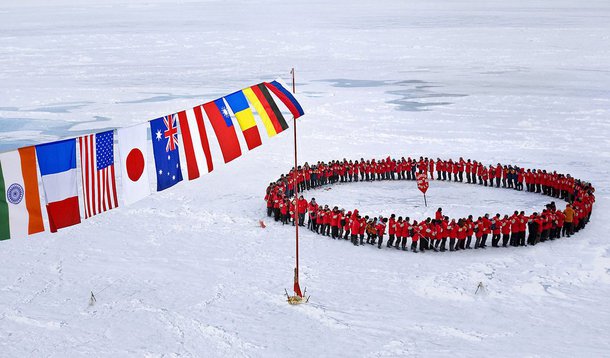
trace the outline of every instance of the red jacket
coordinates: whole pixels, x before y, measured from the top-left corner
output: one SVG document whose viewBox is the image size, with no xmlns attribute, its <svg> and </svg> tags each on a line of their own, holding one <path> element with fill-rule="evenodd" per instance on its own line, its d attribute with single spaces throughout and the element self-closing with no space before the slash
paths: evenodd
<svg viewBox="0 0 610 358">
<path fill-rule="evenodd" d="M 365 218 L 362 217 L 359 222 L 360 226 L 359 227 L 359 234 L 362 235 L 365 233 L 366 226 L 366 222 Z"/>
<path fill-rule="evenodd" d="M 403 221 L 402 231 L 399 237 L 408 237 L 410 236 L 409 233 L 411 226 L 411 225 L 409 222 Z"/>
<path fill-rule="evenodd" d="M 511 233 L 511 231 L 510 218 L 506 219 L 501 220 L 501 230 L 502 234 L 507 235 Z"/>
<path fill-rule="evenodd" d="M 330 215 L 330 224 L 332 227 L 336 227 L 338 226 L 339 214 L 338 212 L 334 211 L 332 211 Z"/>
<path fill-rule="evenodd" d="M 380 237 L 381 236 L 385 234 L 386 224 L 382 222 L 378 222 L 378 224 L 376 226 L 377 233 Z"/>
<path fill-rule="evenodd" d="M 305 214 L 307 211 L 308 203 L 306 199 L 299 199 L 298 202 L 298 213 L 301 214 Z"/>
<path fill-rule="evenodd" d="M 442 212 L 437 210 L 435 214 L 435 219 L 438 220 L 442 220 L 443 218 Z"/>
<path fill-rule="evenodd" d="M 403 237 L 403 229 L 404 231 L 405 222 L 401 220 L 402 221 L 397 221 L 395 224 L 396 229 L 395 233 L 397 237 Z"/>
<path fill-rule="evenodd" d="M 390 218 L 388 224 L 389 228 L 388 229 L 388 234 L 390 235 L 394 235 L 396 232 L 396 221 L 394 218 Z"/>
<path fill-rule="evenodd" d="M 360 221 L 355 216 L 351 219 L 350 230 L 352 235 L 356 235 L 359 233 L 360 227 Z"/>
</svg>

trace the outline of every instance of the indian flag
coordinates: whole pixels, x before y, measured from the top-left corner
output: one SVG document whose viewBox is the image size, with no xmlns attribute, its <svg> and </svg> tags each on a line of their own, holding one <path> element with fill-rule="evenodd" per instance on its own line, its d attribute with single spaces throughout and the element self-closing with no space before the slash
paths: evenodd
<svg viewBox="0 0 610 358">
<path fill-rule="evenodd" d="M 22 237 L 44 231 L 38 186 L 35 147 L 31 146 L 0 154 L 0 240 L 4 240 L 17 237 Z"/>
</svg>

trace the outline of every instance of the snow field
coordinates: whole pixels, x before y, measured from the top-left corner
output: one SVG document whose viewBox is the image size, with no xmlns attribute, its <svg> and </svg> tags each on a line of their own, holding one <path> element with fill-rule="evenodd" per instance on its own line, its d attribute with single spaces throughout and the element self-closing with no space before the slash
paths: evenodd
<svg viewBox="0 0 610 358">
<path fill-rule="evenodd" d="M 293 284 L 294 231 L 271 222 L 264 231 L 257 224 L 264 216 L 263 189 L 293 165 L 291 132 L 266 140 L 262 147 L 194 182 L 186 182 L 134 205 L 105 213 L 62 232 L 0 243 L 0 357 L 47 356 L 337 357 L 470 356 L 531 357 L 607 356 L 610 309 L 606 300 L 610 292 L 609 201 L 610 133 L 608 87 L 610 83 L 609 8 L 605 1 L 517 1 L 506 3 L 437 0 L 423 3 L 385 0 L 373 6 L 365 2 L 213 2 L 167 1 L 83 3 L 71 0 L 50 3 L 30 0 L 0 5 L 0 124 L 0 150 L 142 122 L 216 98 L 244 86 L 281 76 L 287 81 L 290 68 L 297 68 L 297 89 L 307 115 L 298 121 L 300 162 L 347 158 L 400 156 L 459 157 L 561 171 L 594 183 L 597 199 L 591 223 L 575 237 L 525 248 L 417 254 L 352 246 L 303 231 L 301 238 L 301 282 L 312 296 L 309 304 L 295 307 L 287 305 L 282 293 Z M 428 210 L 413 183 L 382 183 L 335 186 L 327 192 L 311 191 L 318 200 L 369 213 L 388 209 L 425 216 L 439 206 L 453 214 L 540 208 L 549 198 L 503 190 L 431 182 Z M 89 306 L 90 291 L 96 292 L 97 304 Z M 484 283 L 485 293 L 474 295 L 479 282 Z"/>
</svg>

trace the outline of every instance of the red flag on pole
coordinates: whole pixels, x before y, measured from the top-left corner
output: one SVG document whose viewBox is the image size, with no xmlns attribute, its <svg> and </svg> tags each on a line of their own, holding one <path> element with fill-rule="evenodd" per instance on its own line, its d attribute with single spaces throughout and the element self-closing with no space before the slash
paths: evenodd
<svg viewBox="0 0 610 358">
<path fill-rule="evenodd" d="M 417 173 L 416 175 L 417 181 L 417 185 L 419 190 L 424 194 L 425 194 L 429 187 L 429 184 L 428 179 L 425 173 Z"/>
<path fill-rule="evenodd" d="M 427 207 L 426 192 L 429 188 L 429 184 L 427 176 L 425 172 L 421 172 L 423 173 L 418 173 L 416 174 L 417 182 L 418 189 L 423 193 L 425 206 Z"/>
</svg>

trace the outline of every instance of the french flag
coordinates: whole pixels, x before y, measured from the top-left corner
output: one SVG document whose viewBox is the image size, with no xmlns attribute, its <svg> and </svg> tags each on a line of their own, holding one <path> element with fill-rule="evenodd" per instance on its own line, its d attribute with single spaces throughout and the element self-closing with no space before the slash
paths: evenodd
<svg viewBox="0 0 610 358">
<path fill-rule="evenodd" d="M 69 139 L 67 140 L 42 144 L 36 146 L 36 153 L 46 200 L 46 205 L 49 221 L 50 231 L 55 232 L 59 229 L 77 224 L 81 221 L 80 217 L 77 187 L 76 154 L 76 139 Z"/>
</svg>

